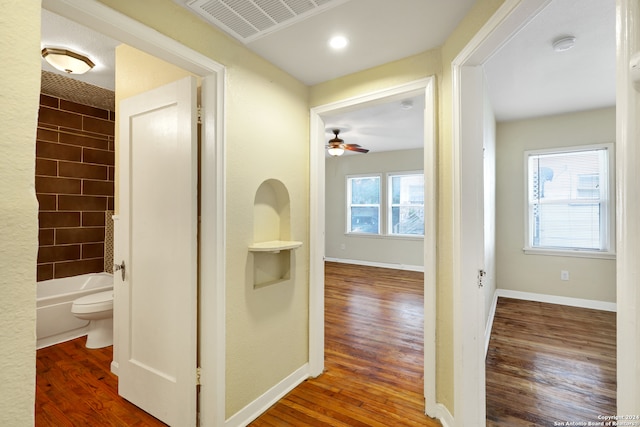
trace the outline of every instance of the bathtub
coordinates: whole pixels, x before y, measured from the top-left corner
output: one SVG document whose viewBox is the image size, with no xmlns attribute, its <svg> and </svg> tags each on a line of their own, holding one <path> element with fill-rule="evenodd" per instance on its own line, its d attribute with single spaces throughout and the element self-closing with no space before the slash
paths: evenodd
<svg viewBox="0 0 640 427">
<path fill-rule="evenodd" d="M 93 273 L 83 275 L 37 282 L 37 321 L 36 325 L 37 345 L 38 349 L 79 337 L 87 334 L 88 321 L 76 318 L 71 312 L 71 306 L 74 300 L 84 295 L 113 289 L 113 275 L 108 273 Z"/>
</svg>

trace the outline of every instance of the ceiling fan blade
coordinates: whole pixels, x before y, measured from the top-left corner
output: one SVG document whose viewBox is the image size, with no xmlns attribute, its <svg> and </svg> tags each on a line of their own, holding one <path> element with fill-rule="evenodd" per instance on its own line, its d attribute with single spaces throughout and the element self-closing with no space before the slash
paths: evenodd
<svg viewBox="0 0 640 427">
<path fill-rule="evenodd" d="M 357 148 L 362 147 L 360 145 L 356 144 L 344 144 L 345 147 L 355 147 Z"/>
<path fill-rule="evenodd" d="M 368 153 L 369 151 L 370 150 L 361 148 L 357 147 L 354 147 L 350 145 L 345 145 L 344 148 L 346 150 L 358 152 L 363 153 Z"/>
</svg>

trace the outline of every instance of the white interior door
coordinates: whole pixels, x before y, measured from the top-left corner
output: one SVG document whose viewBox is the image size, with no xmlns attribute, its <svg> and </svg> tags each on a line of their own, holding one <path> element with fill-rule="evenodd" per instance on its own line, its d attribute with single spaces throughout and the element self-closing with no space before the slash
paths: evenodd
<svg viewBox="0 0 640 427">
<path fill-rule="evenodd" d="M 120 104 L 119 176 L 120 236 L 119 248 L 125 265 L 125 279 L 116 271 L 115 289 L 116 319 L 118 332 L 119 394 L 144 410 L 171 426 L 196 426 L 197 300 L 197 185 L 196 86 L 194 77 L 184 79 L 124 100 Z"/>
</svg>

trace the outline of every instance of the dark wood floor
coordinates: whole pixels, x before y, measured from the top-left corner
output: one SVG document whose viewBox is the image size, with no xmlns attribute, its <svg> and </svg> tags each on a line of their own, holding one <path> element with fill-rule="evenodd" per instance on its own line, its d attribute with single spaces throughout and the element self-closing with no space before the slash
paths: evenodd
<svg viewBox="0 0 640 427">
<path fill-rule="evenodd" d="M 401 426 L 441 426 L 424 414 L 423 375 L 423 273 L 411 272 L 331 263 L 327 263 L 325 283 L 325 373 L 317 378 L 305 381 L 250 425 L 255 427 L 310 426 L 376 426 L 380 427 Z"/>
<path fill-rule="evenodd" d="M 497 307 L 486 364 L 487 394 L 487 426 L 553 426 L 563 422 L 585 423 L 602 421 L 597 416 L 616 415 L 616 313 L 504 298 L 500 298 Z"/>
<path fill-rule="evenodd" d="M 37 351 L 36 372 L 36 389 L 35 426 L 42 427 L 116 426 L 120 427 L 139 426 L 158 427 L 166 425 L 117 395 L 117 377 L 109 371 L 112 358 L 112 347 L 88 350 L 85 346 L 86 336 L 77 339 L 41 349 Z"/>
</svg>

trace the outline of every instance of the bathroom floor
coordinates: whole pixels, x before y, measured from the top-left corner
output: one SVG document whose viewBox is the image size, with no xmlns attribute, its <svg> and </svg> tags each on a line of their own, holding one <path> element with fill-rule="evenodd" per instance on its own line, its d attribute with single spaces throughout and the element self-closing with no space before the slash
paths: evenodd
<svg viewBox="0 0 640 427">
<path fill-rule="evenodd" d="M 38 350 L 36 365 L 36 389 L 35 426 L 75 427 L 80 426 L 166 426 L 166 425 L 119 396 L 117 392 L 117 377 L 109 371 L 112 358 L 112 346 L 100 349 L 87 349 L 85 345 L 86 337 L 83 337 Z"/>
</svg>

